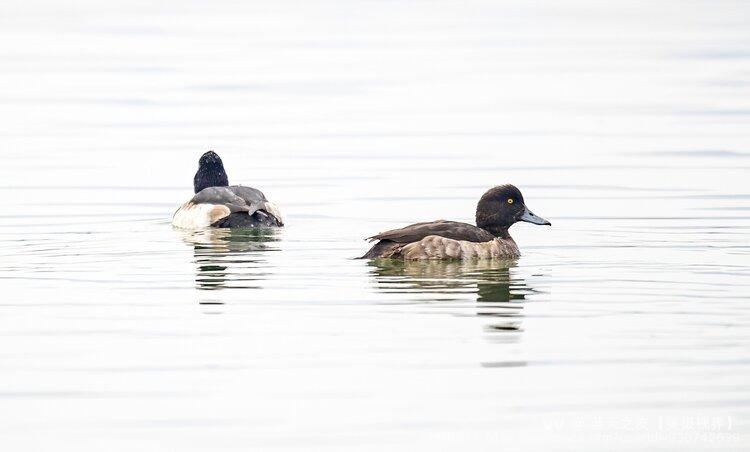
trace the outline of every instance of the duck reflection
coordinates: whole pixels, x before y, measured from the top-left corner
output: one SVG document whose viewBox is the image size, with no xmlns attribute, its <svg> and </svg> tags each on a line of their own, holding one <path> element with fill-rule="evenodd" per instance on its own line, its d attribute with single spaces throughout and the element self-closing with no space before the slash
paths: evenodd
<svg viewBox="0 0 750 452">
<path fill-rule="evenodd" d="M 436 261 L 405 261 L 389 259 L 376 259 L 369 262 L 375 277 L 375 287 L 380 291 L 388 293 L 405 293 L 412 294 L 421 301 L 457 302 L 468 301 L 477 302 L 475 315 L 498 318 L 493 322 L 485 326 L 488 331 L 519 331 L 522 304 L 528 295 L 537 292 L 514 272 L 517 260 Z"/>
<path fill-rule="evenodd" d="M 247 289 L 260 288 L 258 282 L 264 280 L 268 276 L 266 262 L 266 256 L 268 252 L 278 249 L 272 244 L 279 241 L 279 231 L 274 229 L 252 228 L 245 229 L 209 229 L 194 231 L 180 231 L 184 242 L 193 247 L 196 266 L 196 288 L 202 290 L 213 290 L 234 288 Z M 222 304 L 219 302 L 207 302 L 203 304 Z"/>
</svg>

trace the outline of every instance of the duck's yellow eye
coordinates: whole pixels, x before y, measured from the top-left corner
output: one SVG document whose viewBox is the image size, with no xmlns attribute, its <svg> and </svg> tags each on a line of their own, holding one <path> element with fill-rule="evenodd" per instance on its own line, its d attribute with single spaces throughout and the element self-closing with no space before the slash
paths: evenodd
<svg viewBox="0 0 750 452">
<path fill-rule="evenodd" d="M 514 200 L 512 198 L 508 198 L 507 201 L 508 204 L 513 204 Z"/>
</svg>

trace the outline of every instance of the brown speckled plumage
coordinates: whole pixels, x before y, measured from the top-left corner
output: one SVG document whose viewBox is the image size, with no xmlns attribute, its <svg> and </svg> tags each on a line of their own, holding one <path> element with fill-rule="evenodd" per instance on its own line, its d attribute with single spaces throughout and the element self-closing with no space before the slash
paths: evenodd
<svg viewBox="0 0 750 452">
<path fill-rule="evenodd" d="M 505 259 L 518 257 L 520 253 L 516 244 L 512 238 L 497 238 L 484 242 L 474 242 L 463 240 L 456 240 L 436 235 L 430 235 L 417 241 L 405 244 L 379 242 L 376 246 L 380 245 L 380 249 L 376 249 L 371 258 L 396 258 L 408 260 L 465 259 Z"/>
<path fill-rule="evenodd" d="M 518 257 L 520 253 L 516 244 L 512 238 L 503 239 L 497 238 L 484 242 L 473 242 L 462 240 L 456 240 L 431 234 L 417 242 L 410 243 L 402 247 L 398 252 L 398 257 L 408 260 L 435 259 L 504 259 Z"/>
</svg>

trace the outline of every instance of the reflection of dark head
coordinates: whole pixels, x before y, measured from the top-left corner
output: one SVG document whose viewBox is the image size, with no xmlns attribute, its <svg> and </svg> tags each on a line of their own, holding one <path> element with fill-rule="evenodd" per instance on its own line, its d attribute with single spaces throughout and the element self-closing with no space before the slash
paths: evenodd
<svg viewBox="0 0 750 452">
<path fill-rule="evenodd" d="M 259 288 L 258 281 L 265 278 L 267 270 L 264 264 L 266 252 L 275 250 L 268 245 L 279 240 L 278 231 L 264 228 L 224 229 L 211 228 L 197 231 L 182 231 L 185 243 L 192 246 L 196 265 L 196 288 L 204 290 L 212 290 L 228 288 Z"/>
</svg>

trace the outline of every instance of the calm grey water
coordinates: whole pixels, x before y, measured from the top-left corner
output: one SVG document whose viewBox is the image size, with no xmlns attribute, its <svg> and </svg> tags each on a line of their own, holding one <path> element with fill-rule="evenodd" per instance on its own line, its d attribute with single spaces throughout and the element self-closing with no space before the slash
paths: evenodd
<svg viewBox="0 0 750 452">
<path fill-rule="evenodd" d="M 37 2 L 5 0 L 0 7 L 0 380 L 0 445 L 3 450 L 410 450 L 430 448 L 440 450 L 748 450 L 750 438 L 750 6 L 738 1 L 590 2 L 170 2 Z M 511 229 L 524 255 L 510 262 L 376 263 L 351 259 L 367 251 L 364 237 L 391 227 L 441 218 L 471 221 L 477 199 L 488 187 L 509 181 L 522 189 L 530 208 L 553 222 L 552 228 L 520 224 Z M 173 230 L 168 222 L 175 207 L 189 198 L 198 156 L 209 148 L 221 153 L 232 181 L 260 187 L 287 215 L 288 227 L 277 233 Z"/>
</svg>

